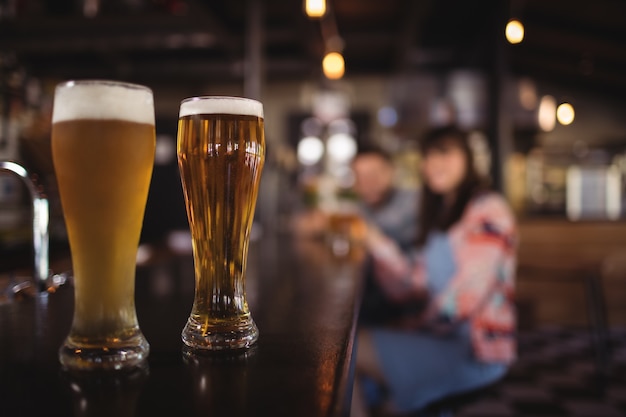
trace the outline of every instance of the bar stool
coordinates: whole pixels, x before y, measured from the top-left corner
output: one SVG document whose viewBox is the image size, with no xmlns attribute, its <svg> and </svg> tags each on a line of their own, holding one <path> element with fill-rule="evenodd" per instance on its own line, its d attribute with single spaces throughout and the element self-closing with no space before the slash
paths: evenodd
<svg viewBox="0 0 626 417">
<path fill-rule="evenodd" d="M 609 336 L 605 297 L 603 287 L 603 262 L 586 262 L 569 258 L 567 263 L 557 262 L 531 262 L 521 263 L 518 267 L 518 276 L 525 280 L 537 279 L 564 282 L 578 281 L 584 289 L 589 327 L 589 332 L 595 355 L 596 372 L 601 381 L 605 378 L 608 373 L 610 356 L 609 349 Z"/>
</svg>

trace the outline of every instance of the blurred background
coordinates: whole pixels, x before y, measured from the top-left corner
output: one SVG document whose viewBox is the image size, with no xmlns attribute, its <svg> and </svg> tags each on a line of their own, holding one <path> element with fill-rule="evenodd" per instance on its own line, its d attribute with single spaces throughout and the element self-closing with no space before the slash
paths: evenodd
<svg viewBox="0 0 626 417">
<path fill-rule="evenodd" d="M 519 262 L 540 258 L 564 267 L 582 261 L 601 262 L 607 273 L 609 317 L 615 323 L 626 323 L 624 275 L 619 267 L 620 251 L 626 247 L 626 58 L 626 2 L 619 0 L 385 0 L 226 0 L 0 0 L 0 159 L 17 161 L 34 174 L 49 199 L 51 254 L 65 253 L 67 242 L 50 154 L 50 117 L 55 83 L 69 79 L 108 78 L 149 85 L 155 93 L 157 142 L 155 165 L 141 242 L 160 243 L 188 227 L 175 154 L 177 119 L 180 100 L 188 96 L 222 94 L 259 98 L 264 103 L 268 154 L 257 207 L 256 234 L 286 232 L 293 214 L 313 206 L 333 205 L 349 192 L 353 179 L 349 164 L 359 147 L 378 145 L 393 155 L 399 187 L 416 188 L 420 185 L 417 139 L 426 129 L 453 122 L 470 131 L 478 166 L 509 199 L 519 218 L 522 237 Z M 32 225 L 29 192 L 17 178 L 0 172 L 0 271 L 29 264 Z M 575 279 L 556 283 L 551 272 L 543 279 L 519 277 L 519 297 L 531 305 L 528 321 L 585 323 L 585 289 Z M 557 290 L 560 302 L 549 302 Z"/>
</svg>

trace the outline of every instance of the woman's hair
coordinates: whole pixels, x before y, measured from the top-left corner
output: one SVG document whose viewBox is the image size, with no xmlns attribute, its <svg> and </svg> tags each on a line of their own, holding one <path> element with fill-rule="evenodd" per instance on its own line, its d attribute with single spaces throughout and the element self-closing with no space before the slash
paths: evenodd
<svg viewBox="0 0 626 417">
<path fill-rule="evenodd" d="M 467 133 L 455 126 L 447 126 L 431 130 L 423 137 L 420 143 L 420 150 L 424 159 L 428 152 L 434 149 L 443 149 L 450 145 L 457 146 L 465 154 L 466 172 L 456 191 L 456 198 L 452 206 L 445 211 L 444 207 L 443 196 L 432 191 L 424 180 L 421 195 L 420 226 L 419 233 L 417 239 L 417 245 L 422 246 L 426 243 L 429 233 L 434 230 L 446 231 L 461 218 L 469 201 L 477 194 L 488 189 L 487 182 L 480 176 L 475 167 L 473 153 L 469 143 Z"/>
</svg>

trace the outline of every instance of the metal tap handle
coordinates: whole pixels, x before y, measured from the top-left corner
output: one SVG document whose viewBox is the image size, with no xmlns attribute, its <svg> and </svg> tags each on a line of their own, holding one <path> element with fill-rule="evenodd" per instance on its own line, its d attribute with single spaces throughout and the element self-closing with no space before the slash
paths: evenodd
<svg viewBox="0 0 626 417">
<path fill-rule="evenodd" d="M 0 161 L 0 171 L 6 171 L 11 172 L 21 178 L 28 188 L 31 197 L 33 209 L 33 236 L 34 258 L 34 278 L 35 284 L 39 291 L 46 291 L 49 274 L 49 205 L 48 200 L 44 194 L 36 184 L 29 174 L 25 167 L 15 162 L 7 161 Z"/>
</svg>

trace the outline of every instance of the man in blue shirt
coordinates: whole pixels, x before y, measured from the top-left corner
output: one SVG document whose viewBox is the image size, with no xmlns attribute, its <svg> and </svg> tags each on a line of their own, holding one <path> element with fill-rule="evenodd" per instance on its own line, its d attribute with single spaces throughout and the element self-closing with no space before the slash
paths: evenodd
<svg viewBox="0 0 626 417">
<path fill-rule="evenodd" d="M 376 147 L 367 147 L 359 150 L 352 163 L 352 167 L 355 178 L 354 191 L 360 199 L 360 211 L 366 221 L 377 226 L 385 235 L 393 239 L 404 251 L 408 251 L 416 242 L 418 227 L 419 201 L 419 191 L 415 189 L 400 188 L 395 185 L 395 168 L 391 156 L 381 149 Z M 361 309 L 360 321 L 364 323 L 373 323 L 384 322 L 402 315 L 410 306 L 401 307 L 388 301 L 371 276 L 371 268 L 366 268 L 366 286 Z"/>
</svg>

